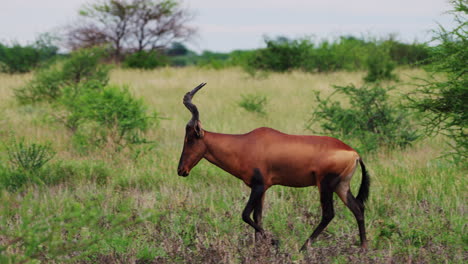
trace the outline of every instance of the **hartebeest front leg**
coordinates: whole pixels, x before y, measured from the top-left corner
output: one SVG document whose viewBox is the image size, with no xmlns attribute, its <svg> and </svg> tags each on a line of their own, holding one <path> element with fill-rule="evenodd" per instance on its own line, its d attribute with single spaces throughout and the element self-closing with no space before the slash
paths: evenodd
<svg viewBox="0 0 468 264">
<path fill-rule="evenodd" d="M 261 229 L 262 227 L 262 216 L 264 199 L 266 190 L 265 189 L 261 197 L 257 202 L 254 208 L 253 215 L 253 219 L 255 224 L 256 223 Z M 261 232 L 257 232 L 256 230 L 255 235 L 255 239 L 257 242 L 264 238 L 264 234 Z"/>
<path fill-rule="evenodd" d="M 303 251 L 306 249 L 308 244 L 313 242 L 318 236 L 327 226 L 334 217 L 333 197 L 333 193 L 335 188 L 337 184 L 336 177 L 327 175 L 321 183 L 319 187 L 320 195 L 320 199 L 322 210 L 322 217 L 321 221 L 317 227 L 303 245 L 300 250 Z"/>
</svg>

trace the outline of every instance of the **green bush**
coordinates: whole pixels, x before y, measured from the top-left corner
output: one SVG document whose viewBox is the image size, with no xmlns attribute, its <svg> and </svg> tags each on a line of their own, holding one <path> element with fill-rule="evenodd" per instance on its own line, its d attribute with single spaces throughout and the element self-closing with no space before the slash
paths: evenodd
<svg viewBox="0 0 468 264">
<path fill-rule="evenodd" d="M 82 84 L 90 82 L 97 83 L 101 85 L 106 85 L 109 79 L 108 74 L 110 67 L 99 63 L 106 51 L 101 48 L 95 48 L 80 50 L 73 52 L 69 58 L 60 63 L 48 67 L 39 71 L 30 82 L 23 87 L 15 90 L 15 95 L 19 102 L 24 104 L 29 103 L 34 103 L 44 101 L 53 102 L 62 96 L 63 91 L 65 87 L 72 87 L 75 93 L 79 93 Z"/>
<path fill-rule="evenodd" d="M 387 47 L 380 45 L 382 46 L 375 47 L 372 52 L 368 57 L 366 61 L 366 64 L 368 72 L 364 79 L 365 82 L 376 82 L 384 80 L 395 80 L 397 79 L 395 74 L 393 74 L 393 70 L 395 69 L 396 63 L 392 61 Z"/>
<path fill-rule="evenodd" d="M 65 84 L 63 79 L 62 72 L 55 67 L 49 67 L 51 68 L 42 69 L 38 71 L 30 82 L 23 87 L 15 90 L 14 91 L 16 99 L 22 104 L 34 103 L 42 101 L 46 101 L 51 102 L 56 100 L 61 95 L 62 89 Z"/>
<path fill-rule="evenodd" d="M 262 115 L 266 115 L 265 106 L 266 105 L 268 101 L 266 96 L 262 95 L 254 94 L 248 94 L 244 95 L 241 95 L 242 99 L 238 102 L 238 105 L 244 109 L 249 112 L 253 112 Z"/>
<path fill-rule="evenodd" d="M 92 144 L 99 146 L 105 144 L 110 145 L 117 150 L 132 144 L 143 143 L 147 141 L 141 136 L 147 129 L 152 121 L 156 118 L 156 114 L 150 116 L 142 100 L 134 98 L 127 89 L 107 85 L 109 79 L 108 75 L 109 67 L 99 63 L 106 51 L 101 48 L 79 50 L 72 53 L 71 57 L 60 64 L 37 73 L 33 80 L 24 87 L 15 91 L 17 99 L 22 103 L 34 103 L 43 101 L 52 103 L 54 111 L 51 115 L 59 122 L 65 125 L 73 135 L 73 140 L 82 152 L 87 150 L 87 145 Z"/>
<path fill-rule="evenodd" d="M 38 65 L 40 61 L 40 55 L 38 51 L 34 47 L 30 46 L 22 46 L 18 44 L 14 44 L 10 47 L 0 44 L 0 71 L 8 73 L 24 73 L 30 71 Z"/>
<path fill-rule="evenodd" d="M 50 144 L 28 143 L 23 139 L 17 141 L 13 138 L 5 147 L 8 155 L 9 167 L 0 166 L 0 188 L 4 188 L 11 191 L 17 190 L 30 183 L 37 184 L 42 184 L 42 170 L 45 164 L 49 162 L 56 154 Z"/>
<path fill-rule="evenodd" d="M 65 96 L 62 102 L 65 107 L 70 113 L 68 123 L 74 122 L 76 130 L 79 124 L 87 124 L 89 138 L 96 144 L 100 145 L 105 144 L 109 144 L 115 147 L 124 147 L 129 144 L 134 144 L 147 142 L 141 136 L 148 128 L 152 122 L 151 121 L 157 120 L 157 113 L 150 115 L 146 107 L 141 99 L 136 99 L 128 90 L 128 88 L 122 88 L 115 86 L 108 86 L 97 89 L 84 89 L 80 96 L 70 97 Z M 77 136 L 82 136 L 86 131 L 82 132 Z"/>
<path fill-rule="evenodd" d="M 14 169 L 33 173 L 39 170 L 40 168 L 54 157 L 56 153 L 52 148 L 50 144 L 28 143 L 25 142 L 24 137 L 17 142 L 14 138 L 11 143 L 6 146 L 10 164 L 12 165 Z"/>
<path fill-rule="evenodd" d="M 123 62 L 123 66 L 129 68 L 147 69 L 152 69 L 168 65 L 168 59 L 164 56 L 155 51 L 140 51 L 126 56 Z"/>
<path fill-rule="evenodd" d="M 405 65 L 416 66 L 426 64 L 429 57 L 429 47 L 425 44 L 415 43 L 409 44 L 401 43 L 393 40 L 389 40 L 384 44 L 389 46 L 389 54 L 392 60 L 396 62 L 399 65 Z"/>
<path fill-rule="evenodd" d="M 321 98 L 320 93 L 316 93 L 316 97 L 318 105 L 307 125 L 308 129 L 341 139 L 346 142 L 351 142 L 355 144 L 355 148 L 361 151 L 373 151 L 380 147 L 385 146 L 390 148 L 399 147 L 406 147 L 419 137 L 416 131 L 411 125 L 407 117 L 409 112 L 398 106 L 391 104 L 387 95 L 388 90 L 377 85 L 369 86 L 364 86 L 359 88 L 352 85 L 346 86 L 335 86 L 335 92 L 327 98 Z M 332 100 L 337 93 L 344 95 L 349 99 L 350 106 L 346 108 L 342 106 L 340 100 Z M 312 128 L 317 122 L 320 126 L 321 130 L 317 131 Z"/>
<path fill-rule="evenodd" d="M 248 72 L 259 70 L 264 71 L 285 72 L 294 69 L 299 69 L 310 65 L 305 63 L 310 56 L 310 52 L 313 48 L 313 44 L 307 39 L 297 40 L 290 40 L 284 37 L 280 37 L 275 40 L 265 39 L 267 47 L 263 49 L 259 49 L 249 56 L 246 67 Z M 310 70 L 309 68 L 304 70 Z"/>
<path fill-rule="evenodd" d="M 57 55 L 58 47 L 52 44 L 54 38 L 49 34 L 41 34 L 34 44 L 23 46 L 17 43 L 14 43 L 10 46 L 0 43 L 0 72 L 13 73 L 23 73 L 28 72 L 41 65 L 46 63 Z"/>
<path fill-rule="evenodd" d="M 420 111 L 424 116 L 423 123 L 428 134 L 439 133 L 447 135 L 450 139 L 454 141 L 453 147 L 454 157 L 462 163 L 466 163 L 468 156 L 468 105 L 467 101 L 468 95 L 468 79 L 467 74 L 468 48 L 468 34 L 466 30 L 466 17 L 468 14 L 468 8 L 466 1 L 458 0 L 450 1 L 454 7 L 453 14 L 457 25 L 454 29 L 450 31 L 442 27 L 437 31 L 435 40 L 441 43 L 430 49 L 430 56 L 429 60 L 430 65 L 426 68 L 429 74 L 426 78 L 422 79 L 423 83 L 417 91 L 411 95 L 412 107 Z"/>
<path fill-rule="evenodd" d="M 391 73 L 395 66 L 393 60 L 397 60 L 400 64 L 417 63 L 427 58 L 426 45 L 422 44 L 408 44 L 400 43 L 392 39 L 385 41 L 366 40 L 350 36 L 344 36 L 334 41 L 323 40 L 315 44 L 311 40 L 306 38 L 293 40 L 282 37 L 275 39 L 265 39 L 266 48 L 256 50 L 248 54 L 247 59 L 241 64 L 248 73 L 255 74 L 256 71 L 265 71 L 284 72 L 292 70 L 300 70 L 308 72 L 325 72 L 341 70 L 353 71 L 358 70 L 369 69 L 369 81 L 395 78 Z"/>
</svg>

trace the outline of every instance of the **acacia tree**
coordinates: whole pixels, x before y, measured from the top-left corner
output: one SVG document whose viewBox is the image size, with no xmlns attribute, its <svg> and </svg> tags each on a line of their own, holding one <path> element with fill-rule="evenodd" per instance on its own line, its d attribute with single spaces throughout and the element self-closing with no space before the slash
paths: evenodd
<svg viewBox="0 0 468 264">
<path fill-rule="evenodd" d="M 172 0 L 169 0 L 157 2 L 149 0 L 134 0 L 135 8 L 134 19 L 132 23 L 133 28 L 131 29 L 136 45 L 136 50 L 141 51 L 147 49 L 154 50 L 164 48 L 172 42 L 178 40 L 186 40 L 195 33 L 195 29 L 185 25 L 193 18 L 186 10 L 180 8 L 178 3 Z"/>
<path fill-rule="evenodd" d="M 66 46 L 72 49 L 76 49 L 99 45 L 108 44 L 114 49 L 114 59 L 121 60 L 123 52 L 130 52 L 148 50 L 155 50 L 165 48 L 170 42 L 185 40 L 192 36 L 195 32 L 194 28 L 186 25 L 192 18 L 191 14 L 181 6 L 177 0 L 101 0 L 97 2 L 85 5 L 79 12 L 80 18 L 80 22 L 69 26 L 66 33 L 67 37 Z"/>
<path fill-rule="evenodd" d="M 420 111 L 425 115 L 425 126 L 429 133 L 440 133 L 448 135 L 455 143 L 452 147 L 457 155 L 455 157 L 464 162 L 468 159 L 468 105 L 467 101 L 468 95 L 468 79 L 466 63 L 468 60 L 468 23 L 466 19 L 468 15 L 468 7 L 465 0 L 451 0 L 454 7 L 453 13 L 456 26 L 453 30 L 448 30 L 440 26 L 439 30 L 435 31 L 436 35 L 435 40 L 440 43 L 430 50 L 430 64 L 428 68 L 429 76 L 423 80 L 424 82 L 412 97 L 414 107 Z"/>
</svg>

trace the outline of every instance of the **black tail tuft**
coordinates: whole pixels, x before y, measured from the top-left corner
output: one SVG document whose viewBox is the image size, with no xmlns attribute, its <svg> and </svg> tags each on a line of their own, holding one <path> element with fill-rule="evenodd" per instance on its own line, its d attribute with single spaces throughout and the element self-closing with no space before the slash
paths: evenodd
<svg viewBox="0 0 468 264">
<path fill-rule="evenodd" d="M 362 203 L 363 206 L 366 201 L 367 201 L 369 194 L 370 182 L 370 178 L 365 166 L 361 158 L 359 158 L 359 162 L 361 167 L 362 173 L 362 179 L 360 188 L 357 196 L 356 199 Z"/>
</svg>

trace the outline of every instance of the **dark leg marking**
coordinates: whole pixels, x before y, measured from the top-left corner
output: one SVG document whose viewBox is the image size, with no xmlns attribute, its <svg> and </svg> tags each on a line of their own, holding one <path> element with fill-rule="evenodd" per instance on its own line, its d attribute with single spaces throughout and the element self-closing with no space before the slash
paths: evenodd
<svg viewBox="0 0 468 264">
<path fill-rule="evenodd" d="M 265 189 L 263 178 L 258 168 L 254 169 L 254 174 L 252 178 L 251 185 L 251 193 L 249 199 L 245 208 L 242 214 L 242 218 L 244 222 L 245 222 L 254 228 L 256 232 L 257 232 L 263 235 L 264 231 L 260 225 L 262 224 L 253 221 L 250 217 L 250 215 L 255 208 L 260 208 L 259 212 L 255 213 L 257 220 L 261 219 L 261 207 L 262 197 L 264 193 Z"/>
<path fill-rule="evenodd" d="M 256 223 L 261 229 L 262 227 L 262 217 L 263 205 L 265 194 L 265 192 L 264 191 L 261 197 L 257 202 L 254 207 L 253 213 L 253 217 L 254 223 Z M 255 240 L 258 241 L 262 238 L 263 238 L 263 236 L 262 232 L 255 231 Z"/>
<path fill-rule="evenodd" d="M 361 243 L 361 244 L 362 249 L 367 247 L 367 245 L 364 216 L 364 205 L 352 195 L 350 191 L 348 191 L 347 196 L 347 206 L 351 211 L 354 215 L 356 219 L 358 224 Z"/>
<path fill-rule="evenodd" d="M 321 221 L 311 235 L 305 242 L 303 246 L 302 246 L 300 250 L 303 251 L 307 248 L 308 243 L 312 243 L 318 236 L 327 226 L 334 217 L 333 197 L 333 193 L 336 187 L 339 182 L 339 176 L 334 174 L 327 174 L 323 179 L 321 183 L 319 188 L 320 194 L 320 199 L 322 210 L 322 217 Z"/>
</svg>

